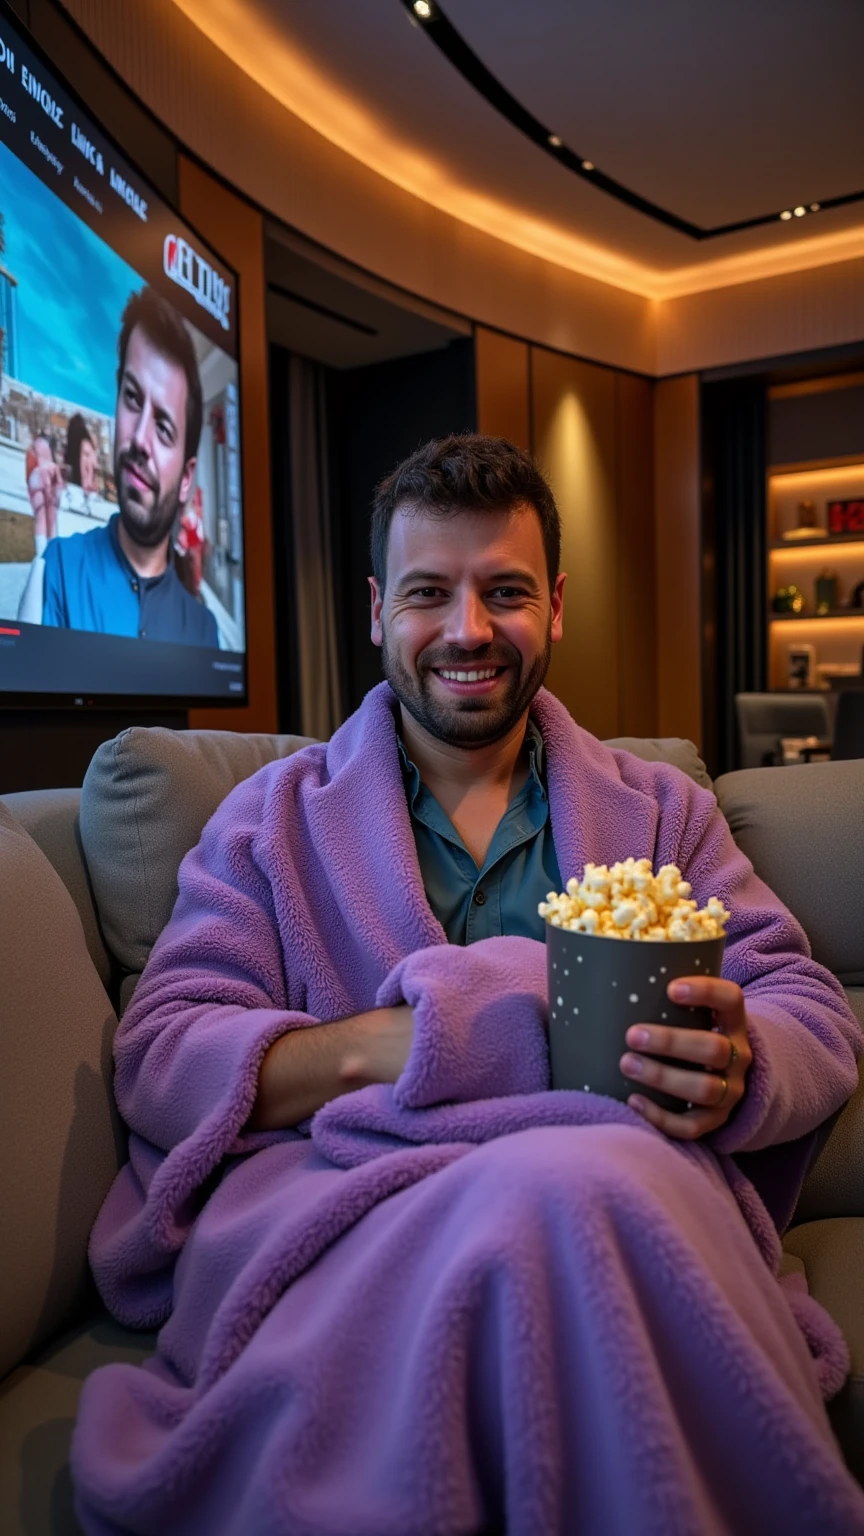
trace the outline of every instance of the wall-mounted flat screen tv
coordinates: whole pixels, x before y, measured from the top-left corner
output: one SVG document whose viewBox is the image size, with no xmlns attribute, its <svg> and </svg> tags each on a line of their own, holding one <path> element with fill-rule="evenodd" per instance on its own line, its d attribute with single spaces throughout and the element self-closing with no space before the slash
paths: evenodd
<svg viewBox="0 0 864 1536">
<path fill-rule="evenodd" d="M 130 165 L 14 25 L 0 9 L 0 698 L 12 702 L 182 701 L 243 702 L 246 695 L 243 522 L 240 455 L 236 276 Z"/>
</svg>

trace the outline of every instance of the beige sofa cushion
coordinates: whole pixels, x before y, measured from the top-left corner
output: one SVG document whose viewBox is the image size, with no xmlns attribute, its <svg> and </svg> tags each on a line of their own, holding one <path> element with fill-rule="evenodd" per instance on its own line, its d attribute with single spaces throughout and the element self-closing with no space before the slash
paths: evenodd
<svg viewBox="0 0 864 1536">
<path fill-rule="evenodd" d="M 3 958 L 0 997 L 0 1124 L 4 1128 L 0 1182 L 0 1377 L 58 1328 L 77 1316 L 89 1292 L 85 1251 L 91 1226 L 122 1157 L 122 1140 L 111 1093 L 111 1050 L 116 1018 L 87 950 L 79 916 L 69 892 L 40 849 L 5 807 L 0 804 L 0 930 Z"/>
<path fill-rule="evenodd" d="M 625 750 L 647 762 L 665 762 L 677 767 L 701 787 L 712 790 L 713 785 L 706 766 L 693 742 L 683 738 L 643 738 L 621 737 L 607 740 L 604 744 L 610 747 Z"/>
<path fill-rule="evenodd" d="M 748 769 L 721 776 L 714 785 L 718 800 L 738 845 L 750 858 L 757 872 L 799 919 L 810 940 L 814 956 L 848 985 L 864 985 L 864 924 L 861 901 L 861 873 L 864 869 L 864 759 L 779 768 Z"/>
<path fill-rule="evenodd" d="M 109 948 L 126 971 L 140 974 L 157 937 L 169 919 L 177 894 L 177 871 L 184 856 L 199 841 L 203 827 L 232 788 L 271 761 L 288 756 L 310 742 L 302 737 L 132 727 L 98 749 L 85 776 L 80 809 L 81 835 L 103 932 Z"/>
</svg>

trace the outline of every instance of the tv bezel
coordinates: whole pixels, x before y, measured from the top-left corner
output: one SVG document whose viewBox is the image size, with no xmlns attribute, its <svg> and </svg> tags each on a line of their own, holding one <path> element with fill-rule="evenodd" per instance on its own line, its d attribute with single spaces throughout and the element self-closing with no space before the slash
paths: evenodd
<svg viewBox="0 0 864 1536">
<path fill-rule="evenodd" d="M 192 709 L 233 709 L 250 707 L 248 629 L 245 619 L 248 612 L 248 575 L 245 476 L 246 457 L 243 448 L 243 415 L 244 407 L 241 360 L 242 340 L 240 273 L 144 171 L 68 80 L 7 0 L 0 0 L 0 16 L 22 39 L 49 72 L 56 77 L 66 93 L 158 199 L 220 262 L 233 277 L 236 322 L 238 385 L 238 430 L 241 447 L 241 518 L 243 545 L 244 653 L 244 693 L 232 695 L 110 693 L 84 688 L 73 691 L 16 691 L 0 688 L 0 709 L 60 711 L 104 710 L 147 713 L 185 711 Z M 92 41 L 72 17 L 58 11 L 59 19 L 73 30 L 97 62 L 137 107 L 153 120 L 174 146 L 176 154 L 183 153 L 183 146 L 102 56 Z M 214 178 L 221 183 L 224 179 L 213 171 Z"/>
</svg>

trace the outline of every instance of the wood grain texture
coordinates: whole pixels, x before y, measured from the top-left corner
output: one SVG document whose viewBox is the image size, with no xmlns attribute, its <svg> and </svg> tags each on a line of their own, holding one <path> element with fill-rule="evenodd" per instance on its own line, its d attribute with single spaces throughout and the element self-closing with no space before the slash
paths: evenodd
<svg viewBox="0 0 864 1536">
<path fill-rule="evenodd" d="M 659 381 L 655 386 L 655 494 L 658 734 L 687 737 L 700 747 L 702 738 L 701 626 L 701 514 L 699 411 L 699 379 L 694 375 Z"/>
<path fill-rule="evenodd" d="M 190 710 L 189 727 L 265 732 L 278 730 L 274 604 L 268 384 L 263 253 L 263 221 L 259 213 L 182 155 L 179 162 L 180 212 L 239 274 L 241 445 L 244 519 L 249 702 L 246 707 Z"/>
<path fill-rule="evenodd" d="M 531 450 L 530 394 L 529 385 L 529 348 L 525 342 L 478 325 L 475 329 L 475 369 L 478 429 L 481 433 L 506 438 L 527 451 Z"/>
<path fill-rule="evenodd" d="M 562 518 L 562 569 L 566 572 L 564 638 L 554 649 L 547 684 L 581 725 L 599 737 L 617 735 L 619 726 L 619 643 L 617 578 L 618 540 L 615 483 L 615 374 L 608 370 L 539 348 L 531 349 L 533 434 L 535 453 L 552 486 Z"/>
<path fill-rule="evenodd" d="M 615 477 L 617 518 L 618 703 L 620 735 L 652 736 L 657 733 L 656 555 L 654 513 L 654 386 L 650 380 L 618 372 L 615 377 Z"/>
</svg>

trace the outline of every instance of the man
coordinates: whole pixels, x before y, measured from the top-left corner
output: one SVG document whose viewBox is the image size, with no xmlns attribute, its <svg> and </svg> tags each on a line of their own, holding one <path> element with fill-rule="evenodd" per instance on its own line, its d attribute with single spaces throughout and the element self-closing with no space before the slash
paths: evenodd
<svg viewBox="0 0 864 1536">
<path fill-rule="evenodd" d="M 118 391 L 115 428 L 114 472 L 119 508 L 104 527 L 50 541 L 46 545 L 42 624 L 209 647 L 219 646 L 215 616 L 186 590 L 175 569 L 171 546 L 172 529 L 190 497 L 202 424 L 202 392 L 194 346 L 180 316 L 154 289 L 147 287 L 131 295 L 124 310 L 118 345 Z"/>
<path fill-rule="evenodd" d="M 802 932 L 735 847 L 712 796 L 673 769 L 609 750 L 579 729 L 541 684 L 564 618 L 558 515 L 550 491 L 527 455 L 499 440 L 468 436 L 426 445 L 379 487 L 373 517 L 372 631 L 388 678 L 331 740 L 264 769 L 229 795 L 180 869 L 178 902 L 118 1032 L 116 1088 L 132 1157 L 100 1213 L 90 1251 L 108 1306 L 131 1326 L 165 1324 L 150 1368 L 109 1367 L 86 1382 L 72 1454 L 85 1531 L 453 1536 L 484 1532 L 641 1536 L 864 1531 L 864 1496 L 842 1465 L 821 1400 L 843 1381 L 843 1340 L 814 1303 L 780 1290 L 777 1224 L 788 1219 L 820 1125 L 853 1091 L 860 1034 L 837 983 L 812 961 Z M 714 1009 L 717 1033 L 634 1025 L 621 1064 L 635 1087 L 629 1105 L 587 1093 L 549 1093 L 545 951 L 536 903 L 583 866 L 633 856 L 680 864 L 700 903 L 715 894 L 731 909 L 724 978 L 691 977 L 673 995 Z M 692 1106 L 673 1116 L 637 1092 L 650 1082 Z"/>
</svg>

